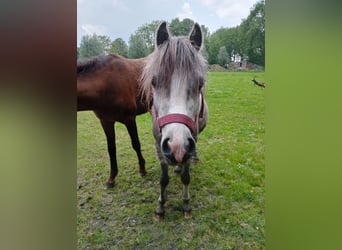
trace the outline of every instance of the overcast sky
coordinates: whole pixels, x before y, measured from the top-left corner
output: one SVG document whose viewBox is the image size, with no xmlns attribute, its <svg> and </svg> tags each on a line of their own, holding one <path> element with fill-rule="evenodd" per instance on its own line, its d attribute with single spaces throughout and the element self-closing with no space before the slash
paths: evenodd
<svg viewBox="0 0 342 250">
<path fill-rule="evenodd" d="M 189 18 L 200 24 L 208 27 L 211 33 L 222 27 L 233 27 L 240 24 L 242 19 L 247 17 L 252 7 L 258 0 L 163 0 L 77 0 L 77 40 L 78 46 L 83 35 L 97 33 L 95 34 L 109 36 L 113 41 L 117 38 L 121 38 L 128 42 L 130 35 L 136 31 L 139 26 L 157 20 L 164 20 L 169 22 L 173 19 L 177 17 L 181 19 Z"/>
</svg>

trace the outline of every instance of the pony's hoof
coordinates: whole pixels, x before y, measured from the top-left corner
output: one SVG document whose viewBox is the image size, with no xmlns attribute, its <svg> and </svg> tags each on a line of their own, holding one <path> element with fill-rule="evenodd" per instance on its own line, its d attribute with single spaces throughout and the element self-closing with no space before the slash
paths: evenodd
<svg viewBox="0 0 342 250">
<path fill-rule="evenodd" d="M 184 211 L 184 219 L 191 219 L 192 217 L 192 212 L 190 211 Z"/>
<path fill-rule="evenodd" d="M 105 185 L 105 189 L 109 189 L 114 187 L 115 183 L 115 181 L 111 182 L 106 182 Z"/>
</svg>

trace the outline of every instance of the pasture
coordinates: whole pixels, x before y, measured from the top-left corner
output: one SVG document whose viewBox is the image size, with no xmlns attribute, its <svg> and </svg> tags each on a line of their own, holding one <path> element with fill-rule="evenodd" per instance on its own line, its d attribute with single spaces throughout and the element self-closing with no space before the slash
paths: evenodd
<svg viewBox="0 0 342 250">
<path fill-rule="evenodd" d="M 123 124 L 116 123 L 117 156 L 119 172 L 114 189 L 104 189 L 104 184 L 109 172 L 109 159 L 105 137 L 99 121 L 92 112 L 77 112 L 77 249 L 265 249 L 265 243 L 265 181 L 264 142 L 265 128 L 264 124 L 265 112 L 264 101 L 265 89 L 255 86 L 250 80 L 255 76 L 258 81 L 264 81 L 264 72 L 208 72 L 206 91 L 206 99 L 209 109 L 209 122 L 204 131 L 200 134 L 197 145 L 197 151 L 200 162 L 191 166 L 191 175 L 190 190 L 193 219 L 183 219 L 181 195 L 182 191 L 182 184 L 179 176 L 173 173 L 173 168 L 169 167 L 170 181 L 168 188 L 168 200 L 165 205 L 166 212 L 164 221 L 158 222 L 154 221 L 154 211 L 158 203 L 160 169 L 154 146 L 151 117 L 149 113 L 137 117 L 137 124 L 143 155 L 146 161 L 147 176 L 141 178 L 138 173 L 138 160 L 130 142 L 128 133 Z"/>
</svg>

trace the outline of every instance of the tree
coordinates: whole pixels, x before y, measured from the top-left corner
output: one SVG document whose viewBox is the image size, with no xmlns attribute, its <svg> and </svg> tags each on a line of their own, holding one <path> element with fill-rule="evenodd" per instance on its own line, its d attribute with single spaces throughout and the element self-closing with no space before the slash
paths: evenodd
<svg viewBox="0 0 342 250">
<path fill-rule="evenodd" d="M 103 46 L 100 40 L 96 34 L 92 34 L 94 35 L 86 35 L 82 37 L 79 49 L 79 58 L 81 59 L 90 58 L 95 56 L 100 55 L 105 53 L 104 50 Z"/>
<path fill-rule="evenodd" d="M 129 42 L 128 55 L 129 58 L 137 58 L 145 56 L 153 52 L 154 48 L 155 32 L 158 26 L 161 22 L 162 21 L 152 21 L 151 23 L 142 25 L 132 34 L 131 34 Z"/>
<path fill-rule="evenodd" d="M 216 64 L 218 63 L 217 58 L 218 60 L 218 55 L 220 47 L 224 46 L 225 42 L 224 35 L 225 30 L 223 27 L 212 34 L 208 40 L 209 40 L 209 43 L 207 51 L 208 53 L 208 63 L 211 64 Z"/>
<path fill-rule="evenodd" d="M 222 46 L 225 46 L 230 59 L 238 57 L 243 58 L 248 58 L 248 61 L 264 66 L 265 64 L 265 2 L 262 0 L 253 6 L 248 17 L 238 26 L 230 28 L 221 28 L 216 31 L 210 36 L 205 44 L 208 54 L 208 64 L 217 64 L 219 51 Z"/>
<path fill-rule="evenodd" d="M 202 54 L 207 61 L 209 57 L 208 51 L 209 49 L 209 42 L 210 34 L 209 30 L 206 26 L 202 25 L 201 24 L 201 29 L 203 37 L 203 43 L 201 51 L 202 51 Z"/>
<path fill-rule="evenodd" d="M 188 18 L 186 18 L 181 21 L 180 22 L 179 18 L 176 18 L 170 21 L 169 29 L 172 35 L 175 36 L 187 36 L 190 32 L 194 24 L 194 21 Z"/>
<path fill-rule="evenodd" d="M 146 44 L 146 42 L 141 34 L 137 33 L 130 36 L 129 42 L 128 57 L 131 58 L 139 58 L 147 56 L 149 54 L 149 50 Z"/>
<path fill-rule="evenodd" d="M 111 44 L 109 52 L 111 53 L 115 53 L 121 55 L 125 57 L 128 57 L 128 46 L 125 41 L 121 38 L 116 38 Z"/>
<path fill-rule="evenodd" d="M 240 28 L 240 33 L 241 45 L 244 55 L 249 58 L 247 60 L 256 64 L 264 66 L 265 64 L 265 1 L 260 1 L 254 5 L 248 17 L 241 23 Z"/>
<path fill-rule="evenodd" d="M 225 67 L 226 65 L 229 61 L 229 55 L 225 46 L 221 46 L 223 47 L 220 47 L 219 52 L 217 58 L 218 64 Z"/>
<path fill-rule="evenodd" d="M 205 46 L 203 46 L 201 50 L 202 55 L 205 59 L 206 60 L 208 61 L 208 55 L 209 57 L 207 50 Z"/>
<path fill-rule="evenodd" d="M 240 45 L 241 43 L 239 39 L 239 26 L 235 27 L 227 29 L 227 32 L 224 39 L 226 40 L 225 46 L 229 55 L 229 59 L 231 58 L 235 59 L 238 56 L 242 56 L 242 50 Z"/>
<path fill-rule="evenodd" d="M 105 53 L 105 54 L 109 54 L 110 52 L 111 45 L 111 41 L 110 37 L 104 35 L 100 35 L 98 36 L 97 37 L 97 38 L 100 42 L 102 46 Z"/>
<path fill-rule="evenodd" d="M 186 18 L 181 21 L 177 18 L 174 19 L 170 21 L 169 29 L 172 35 L 177 36 L 188 36 L 191 31 L 195 22 L 192 20 L 188 18 Z M 210 35 L 209 30 L 206 26 L 202 25 L 201 24 L 201 29 L 203 37 L 203 41 L 206 42 Z"/>
<path fill-rule="evenodd" d="M 208 60 L 210 64 L 216 64 L 216 63 L 220 64 L 217 59 L 218 59 L 218 55 L 221 47 L 224 46 L 226 49 L 227 54 L 228 52 L 228 59 L 233 58 L 238 55 L 241 55 L 241 49 L 239 44 L 238 29 L 240 27 L 236 26 L 238 27 L 226 28 L 221 28 L 213 33 L 209 38 L 207 48 L 208 46 Z"/>
<path fill-rule="evenodd" d="M 148 54 L 153 52 L 154 48 L 155 38 L 155 32 L 161 21 L 152 21 L 151 23 L 140 26 L 135 33 L 135 35 L 139 35 L 143 39 L 148 51 Z"/>
</svg>

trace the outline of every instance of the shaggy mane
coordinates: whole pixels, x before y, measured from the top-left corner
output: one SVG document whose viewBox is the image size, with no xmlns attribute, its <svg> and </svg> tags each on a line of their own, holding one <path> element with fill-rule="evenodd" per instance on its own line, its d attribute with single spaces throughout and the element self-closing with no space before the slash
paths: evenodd
<svg viewBox="0 0 342 250">
<path fill-rule="evenodd" d="M 105 66 L 109 63 L 114 59 L 116 58 L 120 58 L 120 56 L 115 54 L 112 54 L 108 55 L 101 55 L 94 58 L 82 61 L 77 61 L 77 74 L 78 76 L 84 74 L 92 73 L 99 69 L 100 69 Z"/>
</svg>

